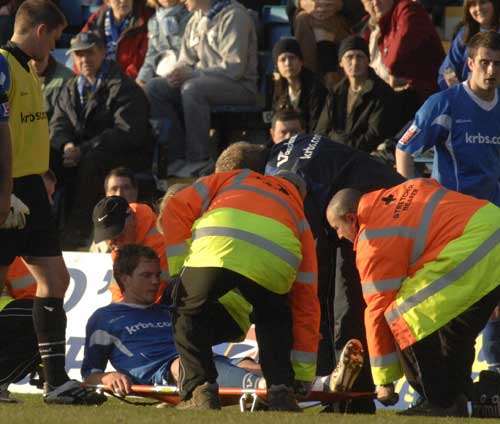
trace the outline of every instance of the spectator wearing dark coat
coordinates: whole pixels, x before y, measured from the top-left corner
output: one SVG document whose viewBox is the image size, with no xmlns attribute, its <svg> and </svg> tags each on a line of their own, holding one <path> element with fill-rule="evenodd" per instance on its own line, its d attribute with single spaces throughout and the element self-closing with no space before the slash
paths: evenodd
<svg viewBox="0 0 500 424">
<path fill-rule="evenodd" d="M 65 189 L 65 206 L 69 209 L 66 224 L 71 234 L 67 233 L 72 242 L 70 247 L 84 247 L 91 230 L 91 214 L 93 208 L 103 193 L 103 185 L 105 177 L 110 170 L 118 166 L 126 166 L 136 171 L 150 169 L 152 162 L 152 135 L 148 119 L 149 113 L 149 106 L 143 90 L 130 78 L 124 75 L 117 63 L 105 59 L 105 44 L 95 33 L 81 33 L 72 40 L 70 50 L 80 75 L 69 80 L 61 90 L 50 124 L 50 130 L 52 153 L 51 163 L 52 169 L 56 170 Z"/>
<path fill-rule="evenodd" d="M 339 49 L 340 63 L 346 76 L 337 84 L 332 93 L 328 95 L 326 103 L 315 131 L 327 136 L 333 140 L 363 151 L 370 153 L 375 150 L 379 144 L 396 133 L 404 123 L 398 117 L 398 109 L 396 105 L 394 92 L 369 66 L 369 57 L 368 46 L 365 40 L 357 36 L 351 36 L 344 40 Z"/>
<path fill-rule="evenodd" d="M 110 0 L 109 4 L 105 3 L 94 13 L 90 17 L 81 32 L 86 32 L 90 31 L 97 32 L 106 43 L 107 59 L 114 60 L 119 63 L 122 71 L 133 79 L 137 78 L 138 73 L 142 66 L 144 61 L 148 46 L 148 21 L 154 11 L 147 7 L 144 0 L 127 0 L 119 2 L 115 0 Z"/>
<path fill-rule="evenodd" d="M 305 125 L 306 132 L 313 130 L 316 125 L 324 105 L 327 94 L 327 91 L 318 76 L 304 66 L 302 52 L 298 41 L 294 38 L 283 38 L 275 44 L 273 51 L 273 58 L 277 71 L 273 86 L 273 112 L 288 111 L 296 111 L 301 115 Z"/>
</svg>

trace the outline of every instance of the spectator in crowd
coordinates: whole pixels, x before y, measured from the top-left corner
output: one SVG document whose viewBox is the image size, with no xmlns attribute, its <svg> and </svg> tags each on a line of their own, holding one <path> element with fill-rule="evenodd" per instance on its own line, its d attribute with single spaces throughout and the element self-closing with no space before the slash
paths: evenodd
<svg viewBox="0 0 500 424">
<path fill-rule="evenodd" d="M 275 67 L 278 72 L 275 74 L 273 88 L 273 113 L 294 110 L 300 113 L 305 123 L 305 132 L 312 131 L 315 127 L 324 105 L 327 94 L 327 91 L 320 79 L 310 70 L 304 66 L 302 51 L 298 42 L 295 38 L 283 38 L 277 42 L 273 49 L 273 58 Z"/>
<path fill-rule="evenodd" d="M 466 46 L 469 41 L 476 33 L 488 30 L 498 31 L 500 28 L 500 3 L 496 0 L 466 0 L 463 5 L 464 13 L 463 26 L 455 37 L 448 53 L 439 70 L 438 84 L 442 90 L 466 80 L 469 74 L 469 69 L 467 63 L 467 50 Z"/>
<path fill-rule="evenodd" d="M 106 50 L 106 58 L 118 62 L 122 71 L 132 79 L 136 79 L 139 71 L 142 67 L 148 46 L 148 20 L 153 13 L 152 9 L 146 7 L 145 0 L 107 0 L 96 12 L 91 15 L 81 32 L 97 32 L 105 42 Z"/>
<path fill-rule="evenodd" d="M 274 114 L 272 120 L 270 132 L 271 140 L 273 144 L 277 144 L 292 137 L 293 135 L 304 133 L 304 127 L 301 115 L 294 111 L 282 111 Z"/>
<path fill-rule="evenodd" d="M 398 117 L 398 110 L 393 90 L 379 77 L 375 73 L 369 65 L 369 57 L 368 46 L 365 40 L 357 36 L 350 36 L 343 41 L 339 48 L 340 66 L 344 70 L 345 76 L 328 96 L 323 112 L 314 132 L 326 135 L 333 140 L 363 151 L 370 153 L 376 149 L 378 145 L 401 129 L 404 124 Z"/>
<path fill-rule="evenodd" d="M 181 0 L 148 0 L 147 4 L 156 10 L 155 14 L 148 20 L 148 47 L 144 62 L 137 77 L 137 81 L 142 87 L 155 76 L 165 76 L 168 71 L 170 66 L 176 63 L 179 55 L 182 39 L 187 22 L 191 16 L 183 4 Z"/>
<path fill-rule="evenodd" d="M 41 60 L 33 60 L 33 64 L 36 72 L 42 84 L 42 88 L 44 96 L 48 120 L 50 120 L 53 114 L 54 108 L 61 89 L 64 83 L 75 75 L 70 69 L 55 60 L 50 54 Z"/>
<path fill-rule="evenodd" d="M 106 177 L 104 181 L 104 193 L 106 197 L 119 196 L 125 199 L 129 204 L 133 203 L 137 203 L 138 197 L 138 185 L 134 173 L 131 169 L 124 167 L 119 167 L 111 170 Z M 89 249 L 90 252 L 97 253 L 111 253 L 111 246 L 105 241 L 97 243 L 93 241 Z"/>
<path fill-rule="evenodd" d="M 156 300 L 159 300 L 167 284 L 168 276 L 168 267 L 165 254 L 165 243 L 163 237 L 156 228 L 157 216 L 148 205 L 139 203 L 130 203 L 121 196 L 109 196 L 98 202 L 93 211 L 94 237 L 96 244 L 105 242 L 108 246 L 114 260 L 118 250 L 126 244 L 135 244 L 147 246 L 153 249 L 160 260 L 162 274 L 160 279 L 162 283 L 159 287 Z M 110 286 L 113 301 L 118 302 L 124 299 L 116 282 L 112 282 Z"/>
<path fill-rule="evenodd" d="M 111 170 L 106 177 L 104 181 L 104 191 L 106 197 L 115 196 L 119 196 L 125 199 L 129 203 L 136 203 L 138 199 L 138 184 L 134 173 L 131 169 L 124 167 L 118 167 Z"/>
<path fill-rule="evenodd" d="M 349 24 L 342 12 L 343 0 L 301 0 L 293 22 L 294 33 L 300 45 L 304 58 L 304 63 L 307 68 L 323 77 L 326 86 L 330 88 L 340 80 L 337 51 L 340 42 L 351 33 Z"/>
<path fill-rule="evenodd" d="M 368 0 L 363 0 L 368 13 L 372 13 L 376 23 L 375 29 L 370 32 L 370 40 L 371 66 L 379 76 L 395 90 L 403 93 L 403 101 L 407 106 L 408 119 L 425 100 L 428 96 L 437 90 L 437 76 L 439 67 L 444 58 L 444 51 L 438 34 L 428 14 L 421 4 L 412 0 L 371 0 L 371 6 Z"/>
<path fill-rule="evenodd" d="M 66 206 L 69 210 L 65 230 L 68 249 L 90 245 L 91 219 L 92 209 L 102 195 L 104 178 L 110 170 L 118 166 L 127 166 L 137 171 L 150 168 L 152 160 L 152 138 L 148 118 L 148 105 L 146 97 L 138 85 L 123 73 L 115 62 L 105 59 L 106 49 L 102 39 L 94 32 L 78 34 L 72 41 L 70 50 L 75 64 L 79 71 L 79 76 L 72 79 L 65 84 L 58 99 L 50 125 L 51 141 L 53 154 L 52 163 L 65 189 Z"/>
<path fill-rule="evenodd" d="M 467 50 L 468 56 L 467 62 L 470 73 L 468 80 L 430 97 L 418 112 L 412 125 L 399 141 L 396 151 L 396 163 L 398 172 L 409 178 L 414 176 L 414 166 L 413 155 L 432 148 L 435 155 L 432 176 L 447 188 L 490 201 L 500 207 L 500 145 L 498 136 L 500 132 L 500 109 L 498 84 L 500 80 L 500 34 L 492 31 L 477 33 L 469 42 Z M 494 318 L 487 325 L 484 332 L 485 358 L 491 368 L 497 371 L 500 367 L 500 306 Z"/>
<path fill-rule="evenodd" d="M 350 24 L 356 26 L 363 18 L 365 14 L 365 11 L 362 4 L 362 0 L 349 0 L 347 1 L 343 1 L 342 14 L 348 19 Z M 304 2 L 299 0 L 287 0 L 287 12 L 290 22 L 293 22 L 293 17 L 294 17 L 299 6 L 304 7 Z M 311 0 L 307 0 L 305 1 L 307 7 L 307 1 Z M 299 5 L 300 2 L 303 5 Z"/>
<path fill-rule="evenodd" d="M 150 100 L 152 117 L 158 128 L 164 128 L 167 123 L 171 127 L 179 128 L 179 113 L 182 109 L 185 125 L 185 144 L 169 137 L 164 143 L 169 145 L 170 153 L 169 174 L 181 177 L 192 177 L 209 164 L 209 146 L 210 108 L 219 105 L 251 105 L 256 103 L 257 79 L 257 41 L 255 23 L 247 10 L 235 0 L 187 0 L 185 4 L 190 12 L 195 12 L 186 26 L 178 64 L 174 70 L 164 78 L 156 78 L 150 81 L 146 87 L 146 92 Z M 160 138 L 168 137 L 165 131 L 160 131 Z"/>
<path fill-rule="evenodd" d="M 329 204 L 326 215 L 329 223 L 340 237 L 353 241 L 363 294 L 366 303 L 365 320 L 372 373 L 377 389 L 378 398 L 387 403 L 395 403 L 394 383 L 405 374 L 409 383 L 421 397 L 421 401 L 400 414 L 407 415 L 468 417 L 467 397 L 471 392 L 475 341 L 498 302 L 500 294 L 500 268 L 497 263 L 500 252 L 500 209 L 488 202 L 445 189 L 433 179 L 414 179 L 389 189 L 376 191 L 363 195 L 359 191 L 347 188 L 337 193 Z"/>
</svg>

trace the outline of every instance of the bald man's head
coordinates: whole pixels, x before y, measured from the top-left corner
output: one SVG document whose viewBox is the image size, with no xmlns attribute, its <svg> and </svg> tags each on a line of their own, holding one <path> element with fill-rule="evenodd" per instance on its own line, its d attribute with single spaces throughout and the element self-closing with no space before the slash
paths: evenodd
<svg viewBox="0 0 500 424">
<path fill-rule="evenodd" d="M 357 210 L 362 193 L 354 189 L 348 188 L 339 191 L 333 196 L 328 205 L 326 213 L 327 220 L 330 226 L 336 231 L 338 236 L 340 239 L 345 238 L 352 242 L 355 239 L 358 229 Z"/>
</svg>

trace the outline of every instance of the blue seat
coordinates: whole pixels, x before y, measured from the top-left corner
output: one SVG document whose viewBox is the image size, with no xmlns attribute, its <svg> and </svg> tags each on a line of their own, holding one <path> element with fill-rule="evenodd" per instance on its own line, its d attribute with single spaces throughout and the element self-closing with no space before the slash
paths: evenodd
<svg viewBox="0 0 500 424">
<path fill-rule="evenodd" d="M 69 26 L 76 27 L 81 27 L 83 24 L 82 3 L 78 0 L 60 0 L 59 5 L 60 8 L 66 17 L 68 22 Z"/>
<path fill-rule="evenodd" d="M 289 24 L 288 16 L 286 10 L 286 6 L 279 6 L 267 5 L 263 7 L 262 12 L 261 18 L 264 25 L 276 23 L 281 24 Z"/>
<path fill-rule="evenodd" d="M 271 26 L 266 30 L 267 38 L 266 36 L 267 42 L 267 47 L 271 50 L 276 43 L 282 38 L 287 37 L 292 37 L 291 29 L 289 25 L 275 24 Z"/>
</svg>

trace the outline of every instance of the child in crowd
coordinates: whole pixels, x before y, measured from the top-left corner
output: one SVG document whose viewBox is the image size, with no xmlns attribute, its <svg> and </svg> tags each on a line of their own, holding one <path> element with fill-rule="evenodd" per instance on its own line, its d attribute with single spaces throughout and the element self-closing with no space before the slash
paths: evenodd
<svg viewBox="0 0 500 424">
<path fill-rule="evenodd" d="M 469 40 L 478 32 L 491 30 L 498 31 L 500 26 L 500 5 L 498 0 L 465 0 L 463 8 L 464 12 L 463 25 L 454 39 L 451 47 L 439 70 L 438 81 L 440 89 L 443 90 L 460 82 L 467 80 L 469 71 L 467 64 L 467 57 L 466 46 Z"/>
<path fill-rule="evenodd" d="M 337 53 L 338 47 L 341 41 L 351 33 L 348 21 L 341 12 L 343 5 L 343 0 L 299 0 L 299 7 L 293 22 L 294 32 L 304 55 L 304 63 L 306 67 L 324 77 L 327 86 L 331 87 L 340 80 L 338 65 Z"/>
<path fill-rule="evenodd" d="M 151 17 L 148 23 L 148 48 L 144 62 L 140 70 L 136 81 L 142 86 L 155 76 L 167 76 L 169 64 L 175 63 L 179 54 L 182 38 L 186 24 L 191 16 L 180 0 L 148 0 L 147 4 L 156 10 L 155 14 Z"/>
</svg>

